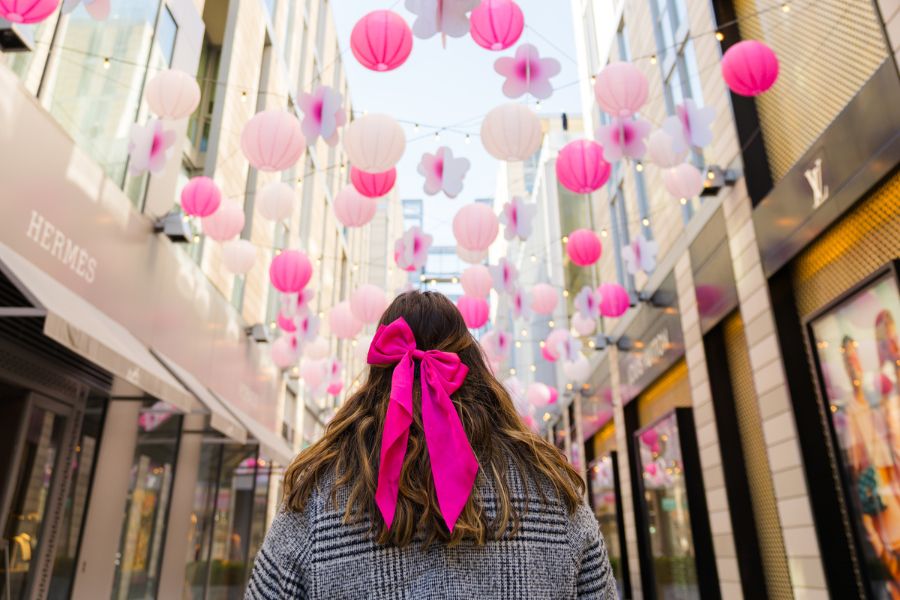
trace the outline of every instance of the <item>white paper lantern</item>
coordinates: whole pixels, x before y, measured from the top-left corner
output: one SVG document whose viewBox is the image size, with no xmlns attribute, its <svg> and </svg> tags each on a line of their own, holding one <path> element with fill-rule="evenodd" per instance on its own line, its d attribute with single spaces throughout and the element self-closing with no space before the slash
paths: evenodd
<svg viewBox="0 0 900 600">
<path fill-rule="evenodd" d="M 456 251 L 459 258 L 464 262 L 475 265 L 480 264 L 488 257 L 488 250 L 476 251 L 469 250 L 457 245 Z"/>
<path fill-rule="evenodd" d="M 330 353 L 328 341 L 320 336 L 317 336 L 315 339 L 305 345 L 303 351 L 303 356 L 308 359 L 313 360 L 320 360 L 326 358 Z"/>
<path fill-rule="evenodd" d="M 482 123 L 481 130 L 481 140 L 486 150 L 497 159 L 505 161 L 522 161 L 533 155 L 540 147 L 542 136 L 540 119 L 532 110 L 522 104 L 512 103 L 507 103 L 493 109 L 487 114 Z"/>
<path fill-rule="evenodd" d="M 387 171 L 394 167 L 403 155 L 406 143 L 403 129 L 392 117 L 382 114 L 370 114 L 354 120 L 346 127 L 343 142 L 344 149 L 353 166 L 365 172 L 376 173 Z"/>
<path fill-rule="evenodd" d="M 276 181 L 268 184 L 260 190 L 256 205 L 259 213 L 263 218 L 272 221 L 280 221 L 289 218 L 293 211 L 293 206 L 295 195 L 294 189 L 289 185 L 284 182 Z"/>
<path fill-rule="evenodd" d="M 583 315 L 579 312 L 575 312 L 571 319 L 572 328 L 578 335 L 583 337 L 590 335 L 595 331 L 596 325 L 596 320 Z"/>
<path fill-rule="evenodd" d="M 647 156 L 652 163 L 662 168 L 669 168 L 674 167 L 683 162 L 687 156 L 688 151 L 686 148 L 681 152 L 676 152 L 675 147 L 675 140 L 671 135 L 662 129 L 658 129 L 649 136 L 647 144 Z"/>
<path fill-rule="evenodd" d="M 696 167 L 689 163 L 683 163 L 666 171 L 663 178 L 665 187 L 674 198 L 679 199 L 690 199 L 699 195 L 703 189 L 704 179 L 703 175 Z"/>
<path fill-rule="evenodd" d="M 147 84 L 145 96 L 151 111 L 163 119 L 178 120 L 189 116 L 196 110 L 201 98 L 201 91 L 195 78 L 182 71 L 174 69 L 170 69 L 158 72 Z"/>
<path fill-rule="evenodd" d="M 242 239 L 225 242 L 222 246 L 222 258 L 225 268 L 230 272 L 234 274 L 245 274 L 253 267 L 257 255 L 255 246 L 250 241 Z"/>
<path fill-rule="evenodd" d="M 574 361 L 568 361 L 563 364 L 563 372 L 568 379 L 574 382 L 583 382 L 590 376 L 591 370 L 590 361 L 583 355 L 579 353 Z"/>
</svg>

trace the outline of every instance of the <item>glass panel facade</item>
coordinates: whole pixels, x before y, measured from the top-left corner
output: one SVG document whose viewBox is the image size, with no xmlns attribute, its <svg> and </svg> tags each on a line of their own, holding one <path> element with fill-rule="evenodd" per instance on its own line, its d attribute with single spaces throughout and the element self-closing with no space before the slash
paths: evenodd
<svg viewBox="0 0 900 600">
<path fill-rule="evenodd" d="M 185 585 L 184 596 L 197 600 L 203 599 L 207 580 L 214 510 L 213 500 L 215 496 L 221 457 L 221 446 L 204 444 L 201 449 L 201 454 L 190 520 L 189 541 L 186 560 Z"/>
<path fill-rule="evenodd" d="M 611 453 L 599 457 L 592 462 L 588 471 L 588 475 L 590 479 L 591 503 L 607 548 L 610 563 L 619 586 L 623 580 L 623 567 L 622 562 L 623 550 L 620 544 L 620 537 L 618 525 L 618 513 L 619 509 L 616 499 L 616 474 Z"/>
</svg>

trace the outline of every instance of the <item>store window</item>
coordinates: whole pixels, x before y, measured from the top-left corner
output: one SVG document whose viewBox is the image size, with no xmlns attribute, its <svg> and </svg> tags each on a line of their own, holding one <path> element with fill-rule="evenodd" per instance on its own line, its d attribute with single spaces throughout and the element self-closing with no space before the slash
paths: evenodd
<svg viewBox="0 0 900 600">
<path fill-rule="evenodd" d="M 292 447 L 294 440 L 294 430 L 297 413 L 297 396 L 295 391 L 288 387 L 285 391 L 285 402 L 282 420 L 282 436 Z"/>
<path fill-rule="evenodd" d="M 187 132 L 194 154 L 193 159 L 195 166 L 202 167 L 208 147 L 212 120 L 214 111 L 216 91 L 216 83 L 221 53 L 221 48 L 215 45 L 206 36 L 201 52 L 197 73 L 197 78 L 201 93 L 201 98 L 198 108 L 190 118 Z"/>
<path fill-rule="evenodd" d="M 195 600 L 202 600 L 205 596 L 210 551 L 212 540 L 212 531 L 215 508 L 214 502 L 221 463 L 221 446 L 217 444 L 202 444 L 196 485 L 195 487 L 188 534 L 188 546 L 185 575 L 185 589 L 189 591 L 189 597 Z"/>
<path fill-rule="evenodd" d="M 619 522 L 621 516 L 618 501 L 618 492 L 617 455 L 614 450 L 598 457 L 588 465 L 588 477 L 590 482 L 591 504 L 606 545 L 611 567 L 619 588 L 619 596 L 624 597 L 622 590 L 622 582 L 624 581 L 623 552 Z"/>
</svg>

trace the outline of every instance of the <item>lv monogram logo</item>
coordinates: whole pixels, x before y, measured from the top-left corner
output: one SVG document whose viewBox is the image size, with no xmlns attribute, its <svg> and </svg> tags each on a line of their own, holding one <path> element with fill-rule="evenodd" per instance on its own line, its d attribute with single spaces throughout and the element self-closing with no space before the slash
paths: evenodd
<svg viewBox="0 0 900 600">
<path fill-rule="evenodd" d="M 828 186 L 823 184 L 823 179 L 822 158 L 817 158 L 811 167 L 804 172 L 805 177 L 813 193 L 813 209 L 817 208 L 829 198 L 829 190 Z"/>
</svg>

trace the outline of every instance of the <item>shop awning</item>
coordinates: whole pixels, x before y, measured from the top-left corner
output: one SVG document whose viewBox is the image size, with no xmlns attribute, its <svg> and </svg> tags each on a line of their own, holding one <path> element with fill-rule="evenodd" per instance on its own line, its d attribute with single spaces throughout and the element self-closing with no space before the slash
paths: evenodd
<svg viewBox="0 0 900 600">
<path fill-rule="evenodd" d="M 210 412 L 210 426 L 237 443 L 244 444 L 247 440 L 247 431 L 223 404 L 218 397 L 213 394 L 195 377 L 176 363 L 157 350 L 151 349 L 152 354 L 158 359 L 185 388 L 195 395 Z"/>
<path fill-rule="evenodd" d="M 267 428 L 252 417 L 233 405 L 229 405 L 220 399 L 220 400 L 245 427 L 248 431 L 259 443 L 261 455 L 284 466 L 288 466 L 296 454 L 286 441 L 280 436 Z"/>
<path fill-rule="evenodd" d="M 0 269 L 22 292 L 38 310 L 37 314 L 20 316 L 44 316 L 44 334 L 64 346 L 111 373 L 124 379 L 153 397 L 173 405 L 184 412 L 190 412 L 196 404 L 192 395 L 157 361 L 144 344 L 118 323 L 5 245 L 0 242 Z"/>
</svg>

